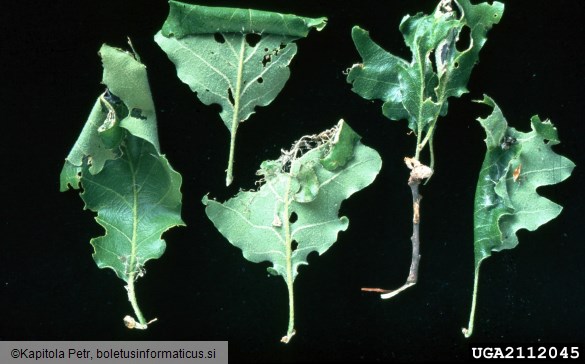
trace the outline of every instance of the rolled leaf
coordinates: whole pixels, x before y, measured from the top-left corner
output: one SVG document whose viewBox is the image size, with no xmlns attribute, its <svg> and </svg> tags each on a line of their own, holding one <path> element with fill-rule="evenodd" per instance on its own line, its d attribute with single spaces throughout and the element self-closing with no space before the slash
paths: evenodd
<svg viewBox="0 0 585 364">
<path fill-rule="evenodd" d="M 349 221 L 347 217 L 338 217 L 340 204 L 351 195 L 372 183 L 381 168 L 381 160 L 378 152 L 360 143 L 358 135 L 342 121 L 331 132 L 331 138 L 296 159 L 281 158 L 277 160 L 263 162 L 259 174 L 263 175 L 264 183 L 257 191 L 243 191 L 222 204 L 205 196 L 203 200 L 208 217 L 229 242 L 240 249 L 247 260 L 257 263 L 267 261 L 273 263 L 268 272 L 283 277 L 289 289 L 290 311 L 289 329 L 283 341 L 287 342 L 294 333 L 293 321 L 293 283 L 298 274 L 298 266 L 307 264 L 307 256 L 314 251 L 323 254 L 337 239 L 338 233 L 347 229 Z M 303 139 L 295 145 L 303 145 Z M 337 164 L 337 168 L 329 167 Z"/>
<path fill-rule="evenodd" d="M 179 2 L 171 0 L 169 2 L 170 10 L 169 15 L 160 32 L 166 37 L 174 37 L 178 39 L 188 36 L 195 35 L 221 33 L 242 33 L 246 34 L 259 33 L 286 35 L 295 38 L 302 38 L 307 36 L 311 28 L 320 30 L 326 25 L 326 18 L 313 18 L 301 17 L 296 15 L 275 13 L 267 11 L 221 7 L 209 7 Z"/>
<path fill-rule="evenodd" d="M 156 117 L 144 65 L 139 62 L 133 54 L 104 45 L 99 49 L 104 68 L 103 81 L 107 88 L 106 92 L 98 97 L 80 136 L 67 158 L 61 174 L 61 191 L 67 190 L 69 185 L 75 189 L 84 188 L 81 196 L 85 203 L 85 207 L 97 213 L 96 221 L 105 228 L 106 234 L 91 240 L 94 250 L 93 257 L 99 268 L 110 268 L 115 271 L 116 275 L 127 283 L 129 299 L 138 317 L 137 328 L 146 328 L 147 324 L 138 307 L 134 293 L 134 281 L 145 274 L 144 266 L 148 260 L 160 258 L 165 249 L 165 242 L 160 238 L 163 232 L 174 226 L 184 225 L 180 217 L 181 203 L 181 176 L 172 169 L 164 155 L 160 154 L 156 126 Z"/>
<path fill-rule="evenodd" d="M 558 216 L 562 210 L 561 206 L 538 194 L 536 190 L 541 186 L 556 184 L 568 178 L 575 166 L 572 161 L 554 152 L 551 147 L 560 143 L 555 126 L 548 120 L 542 122 L 538 116 L 531 117 L 532 131 L 525 133 L 509 127 L 500 109 L 491 98 L 485 95 L 483 100 L 479 101 L 493 108 L 492 112 L 487 118 L 478 120 L 486 132 L 486 140 L 487 152 L 479 175 L 474 202 L 474 245 L 475 261 L 474 290 L 471 316 L 468 328 L 463 330 L 467 337 L 472 335 L 477 293 L 480 263 L 494 252 L 513 248 L 518 244 L 517 231 L 521 229 L 532 231 Z"/>
<path fill-rule="evenodd" d="M 178 77 L 191 88 L 205 105 L 218 104 L 222 107 L 220 115 L 231 135 L 230 152 L 226 181 L 227 185 L 231 184 L 236 133 L 238 125 L 249 118 L 256 106 L 265 106 L 271 103 L 282 89 L 289 77 L 290 72 L 288 66 L 297 50 L 294 40 L 306 36 L 311 28 L 320 30 L 326 25 L 326 18 L 308 18 L 291 15 L 254 10 L 216 7 L 207 7 L 170 1 L 170 13 L 161 30 L 155 35 L 155 40 L 176 66 Z"/>
</svg>

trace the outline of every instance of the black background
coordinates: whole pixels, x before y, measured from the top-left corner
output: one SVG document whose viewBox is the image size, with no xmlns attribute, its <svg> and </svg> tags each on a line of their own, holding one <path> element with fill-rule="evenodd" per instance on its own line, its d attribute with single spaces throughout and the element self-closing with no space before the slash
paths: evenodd
<svg viewBox="0 0 585 364">
<path fill-rule="evenodd" d="M 203 1 L 199 4 L 250 7 L 314 17 L 328 16 L 328 27 L 296 42 L 300 48 L 291 65 L 291 79 L 273 103 L 260 109 L 238 129 L 234 185 L 224 188 L 229 135 L 214 107 L 204 106 L 176 76 L 174 66 L 152 39 L 168 14 L 167 1 L 45 1 L 3 2 L 0 23 L 1 55 L 3 208 L 0 256 L 0 340 L 229 340 L 231 361 L 311 361 L 466 360 L 470 343 L 564 343 L 585 341 L 584 199 L 579 186 L 583 186 L 584 43 L 585 2 L 577 1 L 507 1 L 502 21 L 492 29 L 469 84 L 470 93 L 450 102 L 449 115 L 439 122 L 435 142 L 437 160 L 435 176 L 422 190 L 422 257 L 418 284 L 388 302 L 358 289 L 363 286 L 399 287 L 406 277 L 410 261 L 411 200 L 403 157 L 413 153 L 414 141 L 405 123 L 384 119 L 378 102 L 365 101 L 352 92 L 341 71 L 360 61 L 349 34 L 352 25 L 361 25 L 385 49 L 411 60 L 397 27 L 403 15 L 432 11 L 437 1 Z M 138 299 L 147 318 L 160 318 L 145 333 L 124 328 L 121 317 L 132 313 L 122 283 L 111 270 L 98 270 L 91 257 L 90 239 L 104 232 L 75 192 L 59 193 L 58 179 L 64 158 L 76 139 L 98 94 L 102 92 L 101 65 L 97 52 L 102 43 L 123 47 L 129 35 L 147 68 L 158 117 L 161 147 L 175 169 L 183 175 L 183 218 L 188 227 L 172 229 L 164 235 L 168 245 L 162 258 L 147 264 L 148 274 L 137 283 Z M 254 188 L 255 171 L 264 159 L 274 159 L 298 137 L 331 127 L 342 117 L 363 137 L 363 143 L 379 150 L 385 164 L 375 183 L 343 203 L 341 213 L 350 218 L 350 227 L 323 257 L 313 253 L 295 281 L 297 334 L 288 346 L 278 342 L 286 331 L 288 311 L 286 287 L 281 278 L 267 277 L 267 264 L 251 264 L 215 230 L 199 200 L 206 192 L 223 201 L 242 189 Z M 557 186 L 539 188 L 539 192 L 565 207 L 561 215 L 535 232 L 520 231 L 518 248 L 496 254 L 482 265 L 475 335 L 464 340 L 460 329 L 467 325 L 473 281 L 472 208 L 476 179 L 484 155 L 483 132 L 475 118 L 489 113 L 486 107 L 469 102 L 487 93 L 495 99 L 513 127 L 529 131 L 529 117 L 536 113 L 556 123 L 562 143 L 554 149 L 578 164 L 571 178 Z"/>
</svg>

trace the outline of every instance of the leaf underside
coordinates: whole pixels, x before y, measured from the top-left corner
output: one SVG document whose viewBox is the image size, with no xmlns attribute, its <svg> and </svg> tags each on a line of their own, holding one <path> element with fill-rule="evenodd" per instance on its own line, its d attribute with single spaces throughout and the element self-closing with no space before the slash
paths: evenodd
<svg viewBox="0 0 585 364">
<path fill-rule="evenodd" d="M 103 171 L 95 175 L 90 173 L 86 164 L 81 179 L 84 190 L 81 196 L 90 210 L 99 212 L 96 221 L 106 229 L 106 235 L 91 240 L 94 250 L 93 256 L 99 268 L 112 268 L 120 278 L 127 282 L 130 276 L 137 277 L 142 271 L 147 260 L 160 258 L 165 249 L 165 242 L 161 238 L 162 233 L 174 226 L 184 225 L 180 217 L 181 196 L 180 191 L 181 178 L 179 174 L 173 171 L 165 157 L 158 154 L 153 146 L 147 141 L 128 134 L 121 148 L 122 157 L 114 161 L 107 162 Z"/>
<path fill-rule="evenodd" d="M 307 256 L 312 252 L 324 253 L 336 242 L 338 233 L 347 229 L 349 221 L 345 216 L 339 217 L 339 210 L 342 202 L 354 193 L 371 184 L 381 168 L 381 158 L 376 151 L 361 144 L 360 137 L 342 119 L 335 127 L 315 135 L 305 136 L 294 143 L 290 151 L 284 151 L 279 159 L 263 161 L 257 174 L 262 176 L 258 191 L 241 191 L 234 197 L 223 203 L 204 197 L 202 201 L 207 215 L 221 234 L 233 245 L 241 249 L 243 255 L 247 260 L 257 263 L 266 261 L 273 264 L 266 269 L 271 275 L 281 275 L 287 285 L 289 304 L 289 322 L 286 335 L 280 341 L 287 344 L 295 334 L 294 321 L 294 283 L 300 265 L 307 264 Z"/>
<path fill-rule="evenodd" d="M 161 30 L 155 36 L 155 40 L 175 65 L 179 79 L 188 85 L 204 105 L 217 104 L 221 106 L 220 115 L 231 136 L 227 184 L 231 184 L 231 178 L 236 130 L 240 123 L 248 119 L 257 106 L 265 106 L 271 103 L 282 89 L 289 77 L 290 72 L 288 67 L 297 50 L 294 40 L 306 36 L 311 28 L 321 30 L 326 24 L 326 18 L 309 18 L 263 11 L 231 8 L 207 7 L 170 1 L 170 13 Z"/>
<path fill-rule="evenodd" d="M 424 133 L 438 116 L 447 114 L 447 99 L 452 96 L 458 97 L 467 92 L 467 85 L 473 66 L 477 63 L 479 52 L 485 43 L 488 30 L 501 19 L 504 7 L 502 3 L 496 2 L 473 5 L 467 0 L 460 0 L 453 4 L 454 9 L 446 9 L 439 4 L 434 13 L 429 15 L 419 13 L 413 16 L 407 15 L 401 21 L 400 30 L 403 34 L 405 42 L 412 52 L 412 58 L 410 62 L 387 52 L 371 40 L 368 32 L 356 26 L 352 30 L 352 37 L 363 62 L 356 64 L 349 70 L 347 81 L 353 85 L 352 90 L 367 100 L 378 99 L 383 101 L 382 109 L 385 116 L 392 120 L 408 119 L 409 127 L 416 133 Z M 468 35 L 461 32 L 465 26 L 469 29 Z"/>
<path fill-rule="evenodd" d="M 145 262 L 160 257 L 166 248 L 160 234 L 174 226 L 184 225 L 180 217 L 181 201 L 181 176 L 171 168 L 167 160 L 159 151 L 155 114 L 145 68 L 132 54 L 104 45 L 99 49 L 104 68 L 103 81 L 108 91 L 97 100 L 79 138 L 67 158 L 61 174 L 61 191 L 67 190 L 70 185 L 75 189 L 83 188 L 81 196 L 85 203 L 85 207 L 97 213 L 96 221 L 106 229 L 106 235 L 91 240 L 94 250 L 93 257 L 99 267 L 113 269 L 119 278 L 127 282 L 142 275 Z"/>
<path fill-rule="evenodd" d="M 206 197 L 202 201 L 206 206 L 206 213 L 218 230 L 235 246 L 241 249 L 245 258 L 252 262 L 272 262 L 271 273 L 280 275 L 286 280 L 296 278 L 299 266 L 307 263 L 307 255 L 315 250 L 321 255 L 336 241 L 338 232 L 346 230 L 348 223 L 347 217 L 338 217 L 340 206 L 343 200 L 373 182 L 381 167 L 381 159 L 376 151 L 362 144 L 355 138 L 341 138 L 339 148 L 351 152 L 351 160 L 337 163 L 343 165 L 331 171 L 322 166 L 321 158 L 331 162 L 331 158 L 323 158 L 333 154 L 341 154 L 332 147 L 326 155 L 327 144 L 311 150 L 293 162 L 288 173 L 279 169 L 265 174 L 265 183 L 256 191 L 242 191 L 228 201 L 221 203 Z M 265 161 L 262 166 L 271 165 L 279 165 L 279 161 Z M 342 123 L 341 129 L 348 129 L 347 133 L 354 133 L 347 125 Z M 294 213 L 296 220 L 290 221 Z M 292 242 L 296 242 L 296 246 L 291 247 Z"/>
<path fill-rule="evenodd" d="M 159 32 L 155 37 L 156 41 L 167 54 L 176 66 L 178 77 L 191 88 L 205 105 L 218 104 L 222 107 L 220 115 L 225 125 L 230 131 L 240 123 L 248 119 L 256 106 L 265 106 L 271 103 L 282 89 L 289 77 L 290 72 L 288 65 L 298 49 L 291 41 L 289 36 L 265 34 L 253 47 L 248 44 L 244 35 L 240 33 L 221 33 L 223 43 L 218 42 L 213 34 L 194 35 L 179 39 L 172 37 L 167 39 Z"/>
</svg>

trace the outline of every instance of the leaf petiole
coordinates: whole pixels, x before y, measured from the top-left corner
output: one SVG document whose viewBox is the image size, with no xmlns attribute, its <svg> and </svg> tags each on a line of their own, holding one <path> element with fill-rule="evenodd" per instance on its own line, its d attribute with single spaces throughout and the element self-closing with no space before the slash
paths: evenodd
<svg viewBox="0 0 585 364">
<path fill-rule="evenodd" d="M 477 299 L 478 285 L 479 271 L 480 265 L 478 263 L 474 271 L 474 283 L 471 308 L 469 322 L 467 328 L 462 328 L 462 332 L 467 339 L 472 335 L 473 331 L 475 311 L 476 307 Z"/>
<path fill-rule="evenodd" d="M 130 273 L 129 278 L 128 284 L 126 287 L 128 295 L 128 298 L 131 304 L 139 323 L 134 327 L 130 327 L 127 322 L 126 327 L 131 328 L 146 329 L 147 325 L 147 322 L 142 313 L 138 305 L 135 292 L 134 279 L 134 273 Z"/>
<path fill-rule="evenodd" d="M 289 321 L 288 325 L 287 334 L 281 338 L 281 342 L 288 343 L 292 338 L 295 335 L 296 331 L 294 328 L 294 295 L 292 277 L 292 270 L 290 271 L 291 275 L 287 279 L 287 285 L 289 301 Z"/>
<path fill-rule="evenodd" d="M 228 166 L 226 170 L 226 186 L 232 185 L 231 184 L 233 180 L 233 169 L 235 150 L 235 143 L 236 135 L 237 123 L 233 123 L 235 124 L 232 129 L 230 133 L 231 133 L 230 140 L 230 148 L 228 162 Z"/>
</svg>

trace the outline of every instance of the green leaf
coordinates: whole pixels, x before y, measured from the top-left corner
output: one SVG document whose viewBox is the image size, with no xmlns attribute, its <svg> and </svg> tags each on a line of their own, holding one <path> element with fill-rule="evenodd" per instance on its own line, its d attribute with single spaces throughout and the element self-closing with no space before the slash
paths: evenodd
<svg viewBox="0 0 585 364">
<path fill-rule="evenodd" d="M 462 0 L 455 3 L 458 8 L 450 8 L 440 2 L 433 14 L 427 15 L 420 13 L 413 16 L 405 16 L 401 21 L 400 30 L 403 34 L 405 42 L 412 52 L 412 58 L 410 62 L 387 52 L 370 39 L 368 32 L 356 26 L 352 30 L 352 38 L 363 61 L 351 67 L 348 73 L 347 81 L 353 85 L 352 90 L 367 100 L 378 99 L 383 101 L 383 114 L 391 120 L 408 119 L 409 128 L 417 135 L 416 160 L 420 151 L 432 138 L 435 124 L 439 116 L 447 114 L 447 99 L 453 96 L 458 97 L 468 91 L 466 87 L 473 67 L 478 61 L 478 55 L 486 40 L 487 31 L 501 19 L 504 7 L 502 3 L 471 5 L 468 0 Z M 463 27 L 469 27 L 469 40 L 460 39 Z M 470 44 L 466 49 L 462 49 L 458 41 L 466 41 Z"/>
<path fill-rule="evenodd" d="M 99 96 L 78 139 L 66 160 L 61 175 L 61 190 L 67 190 L 69 184 L 76 189 L 83 187 L 81 196 L 85 203 L 85 207 L 97 213 L 96 221 L 106 229 L 106 235 L 91 239 L 94 250 L 93 257 L 99 268 L 111 268 L 127 285 L 129 299 L 138 318 L 138 324 L 129 316 L 127 324 L 137 328 L 146 328 L 148 323 L 138 308 L 134 291 L 134 281 L 145 274 L 144 265 L 148 260 L 160 258 L 165 249 L 165 242 L 160 238 L 163 232 L 174 226 L 184 225 L 180 217 L 181 203 L 181 176 L 172 169 L 164 155 L 159 152 L 155 113 L 144 65 L 139 62 L 135 55 L 104 45 L 99 49 L 104 68 L 103 81 L 107 88 L 106 92 Z"/>
<path fill-rule="evenodd" d="M 88 209 L 98 212 L 97 220 L 106 230 L 106 235 L 92 239 L 91 243 L 94 247 L 94 258 L 99 268 L 112 268 L 125 283 L 132 280 L 148 260 L 160 258 L 165 249 L 165 242 L 160 238 L 162 233 L 172 227 L 183 224 L 180 218 L 181 197 L 180 190 L 181 176 L 172 169 L 164 156 L 158 155 L 153 145 L 143 139 L 128 134 L 121 146 L 122 158 L 107 163 L 103 171 L 95 175 L 90 174 L 86 163 L 82 171 L 82 183 L 84 191 L 81 195 Z"/>
<path fill-rule="evenodd" d="M 269 273 L 283 276 L 289 290 L 290 318 L 288 332 L 282 341 L 287 342 L 294 333 L 293 282 L 298 274 L 298 266 L 307 264 L 307 256 L 314 251 L 323 254 L 336 241 L 338 232 L 348 229 L 348 218 L 338 216 L 342 201 L 372 183 L 381 168 L 381 159 L 376 151 L 360 143 L 358 135 L 341 120 L 336 127 L 317 135 L 303 137 L 277 160 L 263 162 L 259 174 L 263 175 L 264 182 L 257 191 L 243 191 L 222 204 L 205 196 L 203 200 L 207 214 L 217 228 L 232 244 L 240 249 L 247 260 L 257 263 L 267 261 L 272 263 Z M 323 165 L 322 160 L 338 166 L 331 171 Z"/>
<path fill-rule="evenodd" d="M 559 142 L 556 129 L 550 121 L 543 121 L 537 116 L 531 117 L 532 131 L 527 133 L 517 131 L 508 125 L 500 109 L 491 98 L 485 96 L 480 102 L 493 108 L 492 112 L 487 118 L 478 120 L 486 132 L 486 140 L 487 152 L 479 175 L 474 204 L 474 231 L 475 279 L 471 317 L 468 329 L 463 330 L 467 338 L 472 335 L 480 265 L 483 260 L 490 256 L 492 252 L 513 248 L 518 244 L 517 231 L 521 229 L 532 231 L 558 216 L 562 210 L 561 206 L 539 195 L 535 190 L 541 186 L 556 184 L 569 177 L 575 165 L 568 159 L 554 152 L 551 147 Z"/>
<path fill-rule="evenodd" d="M 236 133 L 239 124 L 247 120 L 254 111 L 256 106 L 265 106 L 271 103 L 282 89 L 290 76 L 288 66 L 297 50 L 294 40 L 306 36 L 311 28 L 322 29 L 326 23 L 326 18 L 308 18 L 291 15 L 255 10 L 215 7 L 207 7 L 170 1 L 170 13 L 161 30 L 155 35 L 155 40 L 176 66 L 178 77 L 191 88 L 205 105 L 218 104 L 222 107 L 220 115 L 231 135 L 230 150 L 226 181 L 226 185 L 230 185 L 233 178 L 233 164 Z"/>
</svg>

